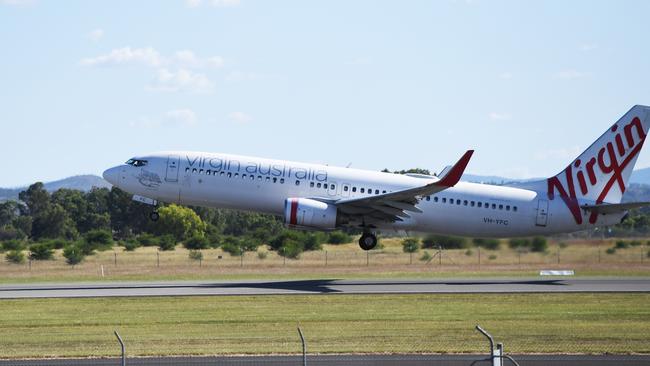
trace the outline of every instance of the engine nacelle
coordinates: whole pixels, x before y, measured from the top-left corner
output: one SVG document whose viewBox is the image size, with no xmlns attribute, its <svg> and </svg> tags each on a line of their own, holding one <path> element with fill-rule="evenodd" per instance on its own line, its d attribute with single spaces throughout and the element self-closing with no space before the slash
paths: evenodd
<svg viewBox="0 0 650 366">
<path fill-rule="evenodd" d="M 337 216 L 337 210 L 336 206 L 315 200 L 304 198 L 289 198 L 285 200 L 285 223 L 288 225 L 309 228 L 315 228 L 327 230 L 336 228 Z"/>
</svg>

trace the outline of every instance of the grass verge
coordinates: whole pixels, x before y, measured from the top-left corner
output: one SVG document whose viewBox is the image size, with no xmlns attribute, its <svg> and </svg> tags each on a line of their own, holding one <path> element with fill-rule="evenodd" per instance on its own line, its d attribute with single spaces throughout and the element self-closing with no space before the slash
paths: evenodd
<svg viewBox="0 0 650 366">
<path fill-rule="evenodd" d="M 650 294 L 577 294 L 435 295 L 327 295 L 191 297 L 3 300 L 0 304 L 0 330 L 3 339 L 0 354 L 1 358 L 116 356 L 120 351 L 111 331 L 118 329 L 125 340 L 129 355 L 189 355 L 299 353 L 301 347 L 295 326 L 300 325 L 305 333 L 311 353 L 448 353 L 485 352 L 487 343 L 472 327 L 480 323 L 513 353 L 650 353 Z"/>
</svg>

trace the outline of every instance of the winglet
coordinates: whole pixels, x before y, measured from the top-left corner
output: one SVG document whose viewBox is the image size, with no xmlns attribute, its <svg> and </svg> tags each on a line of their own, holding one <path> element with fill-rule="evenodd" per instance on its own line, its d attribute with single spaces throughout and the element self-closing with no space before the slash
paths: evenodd
<svg viewBox="0 0 650 366">
<path fill-rule="evenodd" d="M 453 187 L 459 181 L 467 166 L 475 150 L 468 150 L 448 172 L 436 183 L 436 185 L 448 187 Z"/>
</svg>

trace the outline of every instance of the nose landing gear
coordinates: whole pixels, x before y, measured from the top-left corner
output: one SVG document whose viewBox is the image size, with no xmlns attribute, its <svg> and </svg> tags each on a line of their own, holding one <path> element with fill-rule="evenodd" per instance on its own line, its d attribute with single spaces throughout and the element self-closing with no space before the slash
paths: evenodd
<svg viewBox="0 0 650 366">
<path fill-rule="evenodd" d="M 376 236 L 372 233 L 368 232 L 364 232 L 361 236 L 359 240 L 359 245 L 362 249 L 366 251 L 374 249 L 376 246 L 378 241 Z"/>
<path fill-rule="evenodd" d="M 155 222 L 159 220 L 159 214 L 156 210 L 152 210 L 154 211 L 150 212 L 149 217 L 151 221 Z"/>
</svg>

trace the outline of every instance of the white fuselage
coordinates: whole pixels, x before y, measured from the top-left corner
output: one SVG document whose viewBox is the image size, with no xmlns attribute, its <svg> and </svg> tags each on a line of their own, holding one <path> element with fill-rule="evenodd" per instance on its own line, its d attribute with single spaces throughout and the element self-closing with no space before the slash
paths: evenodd
<svg viewBox="0 0 650 366">
<path fill-rule="evenodd" d="M 223 154 L 191 152 L 164 152 L 140 157 L 148 162 L 144 166 L 122 165 L 109 170 L 110 182 L 127 192 L 165 202 L 200 206 L 241 210 L 284 215 L 286 198 L 315 198 L 322 201 L 334 201 L 346 198 L 363 197 L 417 187 L 435 181 L 436 177 L 403 175 L 363 170 Z M 505 186 L 460 182 L 454 186 L 430 196 L 423 197 L 417 205 L 421 213 L 408 212 L 410 216 L 403 221 L 378 225 L 379 230 L 399 230 L 479 237 L 507 237 L 550 234 L 576 231 L 591 227 L 618 223 L 624 214 L 602 215 L 594 225 L 583 219 L 583 224 L 577 224 L 566 205 L 560 198 L 552 199 L 543 191 Z"/>
</svg>

